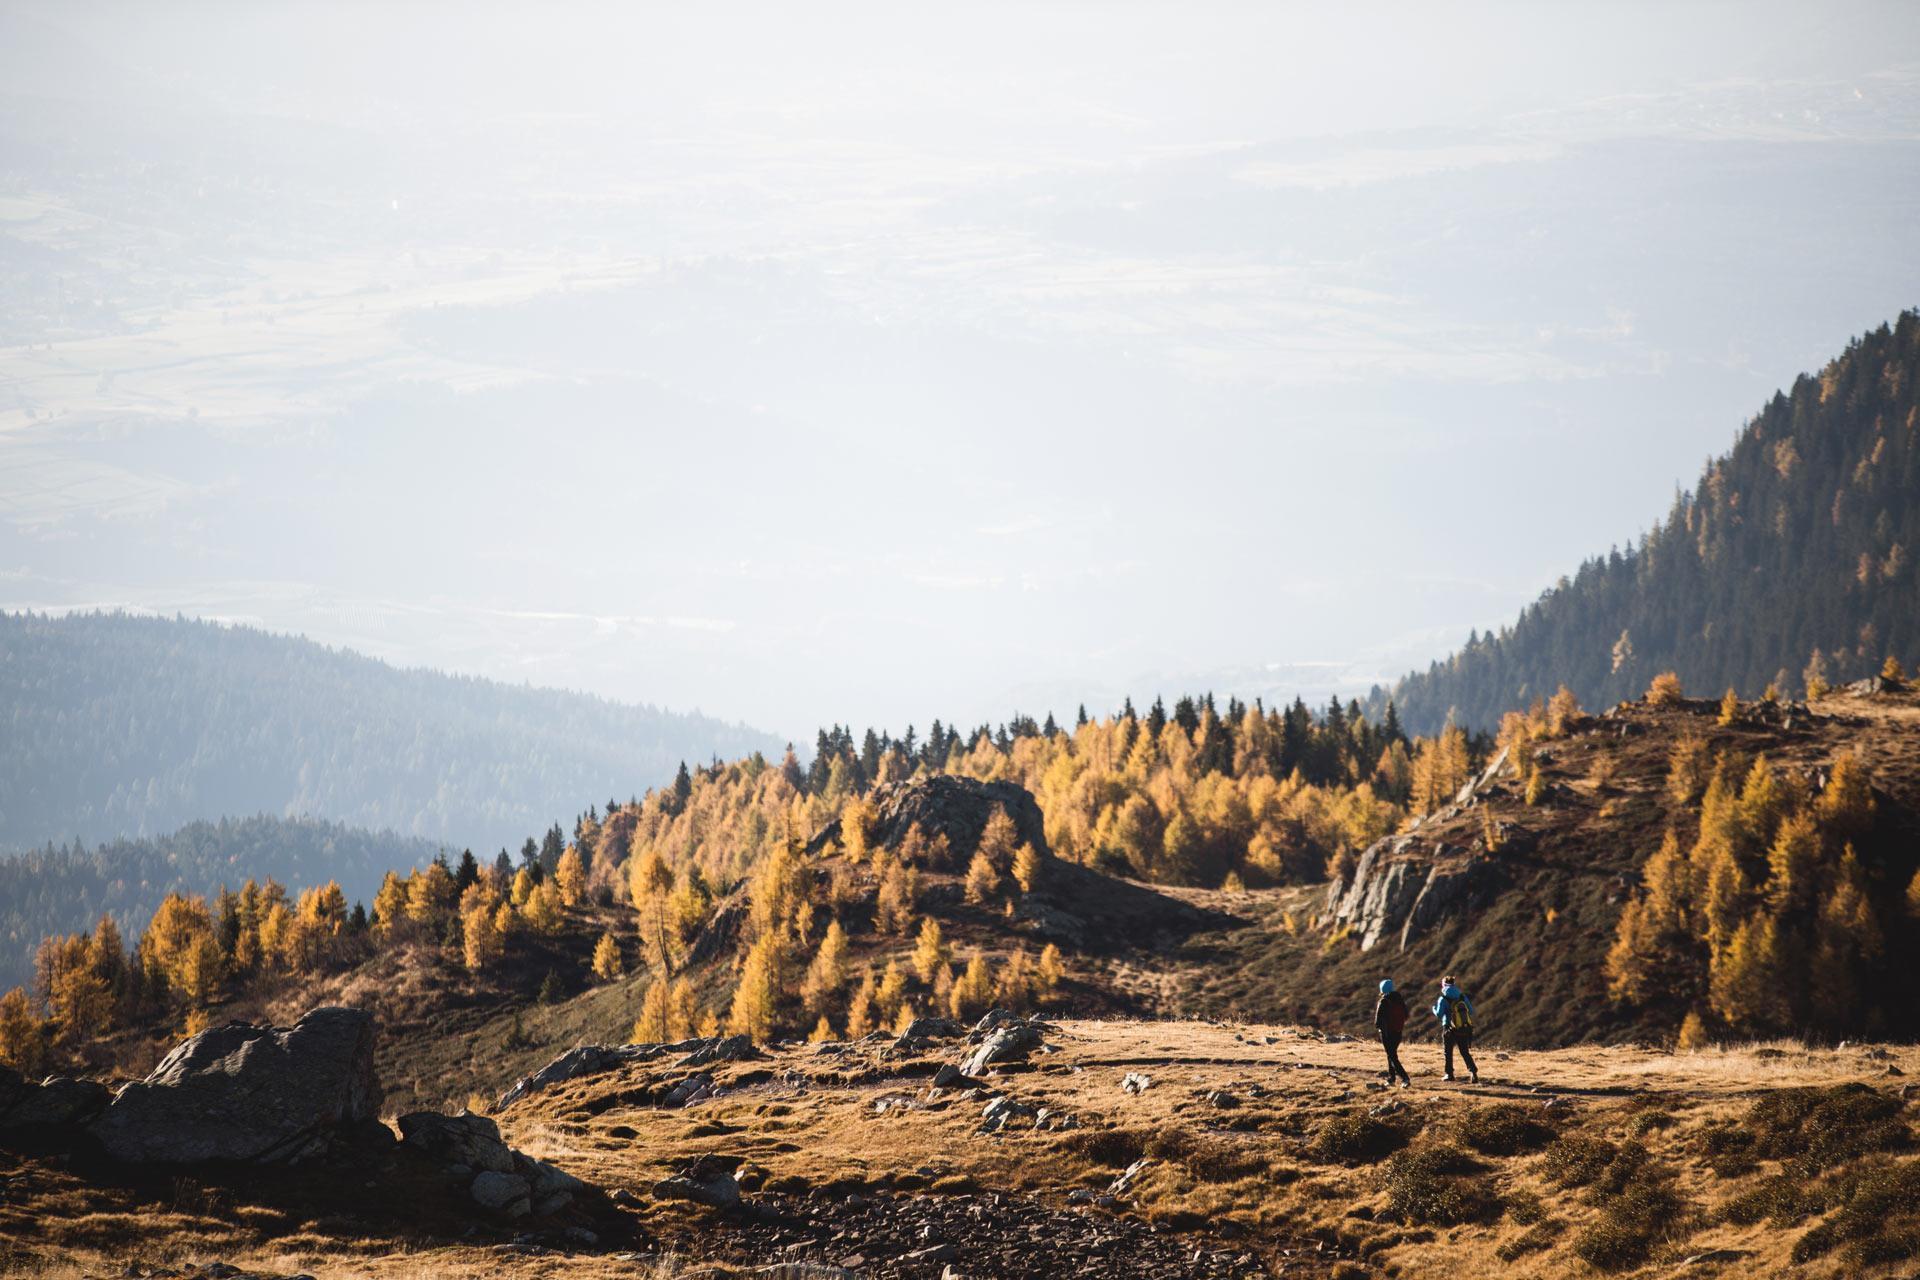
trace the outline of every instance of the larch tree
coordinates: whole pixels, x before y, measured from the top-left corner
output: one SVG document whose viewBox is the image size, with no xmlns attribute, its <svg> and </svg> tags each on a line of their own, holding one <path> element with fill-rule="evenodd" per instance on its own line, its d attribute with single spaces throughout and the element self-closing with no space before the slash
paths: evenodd
<svg viewBox="0 0 1920 1280">
<path fill-rule="evenodd" d="M 1057 992 L 1065 974 L 1062 954 L 1057 944 L 1049 942 L 1041 954 L 1038 967 L 1038 980 L 1042 997 L 1051 997 Z"/>
<path fill-rule="evenodd" d="M 845 985 L 848 948 L 847 934 L 837 918 L 830 922 L 809 965 L 802 987 L 803 1007 L 810 1013 L 821 1013 L 837 998 Z"/>
<path fill-rule="evenodd" d="M 649 984 L 643 997 L 640 1012 L 631 1032 L 635 1043 L 652 1044 L 667 1043 L 674 1039 L 669 1015 L 669 979 L 657 976 Z"/>
<path fill-rule="evenodd" d="M 604 982 L 616 980 L 624 976 L 625 968 L 619 945 L 610 931 L 602 934 L 595 947 L 591 962 L 591 970 L 595 977 Z"/>
<path fill-rule="evenodd" d="M 1044 860 L 1031 843 L 1021 843 L 1016 850 L 1013 861 L 1013 877 L 1023 893 L 1035 893 L 1041 886 L 1045 871 Z"/>
<path fill-rule="evenodd" d="M 965 900 L 974 904 L 984 904 L 997 896 L 1001 888 L 1001 873 L 984 848 L 976 851 L 970 862 L 964 883 Z"/>
<path fill-rule="evenodd" d="M 937 920 L 929 916 L 923 923 L 917 939 L 913 961 L 915 971 L 921 982 L 930 986 L 934 981 L 938 971 L 950 965 L 950 949 L 944 939 L 942 930 Z"/>
<path fill-rule="evenodd" d="M 25 990 L 17 986 L 0 995 L 0 1063 L 29 1079 L 38 1079 L 44 1072 L 47 1055 L 47 1035 L 45 1022 L 36 1014 Z"/>
<path fill-rule="evenodd" d="M 769 1040 L 775 1025 L 778 985 L 777 937 L 769 934 L 757 939 L 749 948 L 734 995 L 728 1018 L 728 1030 L 734 1034 L 744 1034 L 758 1044 Z"/>
<path fill-rule="evenodd" d="M 555 871 L 555 879 L 561 904 L 566 907 L 579 906 L 585 899 L 587 887 L 587 877 L 583 859 L 578 846 L 570 846 L 561 856 Z"/>
</svg>

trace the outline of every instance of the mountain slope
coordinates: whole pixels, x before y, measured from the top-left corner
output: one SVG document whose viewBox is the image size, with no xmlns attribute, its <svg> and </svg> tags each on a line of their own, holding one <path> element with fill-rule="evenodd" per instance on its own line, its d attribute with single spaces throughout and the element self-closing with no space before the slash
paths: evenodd
<svg viewBox="0 0 1920 1280">
<path fill-rule="evenodd" d="M 243 627 L 112 614 L 0 616 L 0 847 L 159 833 L 220 815 L 262 812 L 309 815 L 483 849 L 507 846 L 578 810 L 581 796 L 629 795 L 671 777 L 678 762 L 778 748 L 775 739 L 746 727 L 578 694 L 393 667 L 351 652 Z"/>
<path fill-rule="evenodd" d="M 1778 393 L 1637 546 L 1590 560 L 1524 611 L 1512 627 L 1474 640 L 1449 658 L 1408 676 L 1391 692 L 1402 720 L 1411 732 L 1433 732 L 1451 715 L 1465 725 L 1483 726 L 1565 683 L 1590 707 L 1636 697 L 1658 671 L 1675 670 L 1688 689 L 1717 694 L 1731 685 L 1750 698 L 1775 681 L 1783 693 L 1800 691 L 1811 667 L 1831 683 L 1874 673 L 1889 652 L 1910 664 L 1920 656 L 1920 596 L 1912 566 L 1920 534 L 1920 313 L 1909 312 L 1859 339 L 1817 376 L 1800 376 L 1788 392 Z"/>
</svg>

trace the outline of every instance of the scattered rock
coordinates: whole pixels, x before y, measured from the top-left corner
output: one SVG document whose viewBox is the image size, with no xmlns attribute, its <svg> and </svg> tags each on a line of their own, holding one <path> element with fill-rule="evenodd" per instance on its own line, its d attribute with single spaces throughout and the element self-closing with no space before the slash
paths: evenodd
<svg viewBox="0 0 1920 1280">
<path fill-rule="evenodd" d="M 902 1034 L 910 1039 L 949 1039 L 964 1036 L 968 1029 L 964 1024 L 954 1019 L 932 1016 L 921 1016 L 913 1019 Z"/>
<path fill-rule="evenodd" d="M 755 1048 L 750 1037 L 743 1034 L 693 1042 L 698 1046 L 676 1064 L 680 1068 L 691 1069 L 717 1062 L 754 1060 L 766 1057 Z"/>
<path fill-rule="evenodd" d="M 1127 1168 L 1109 1187 L 1109 1194 L 1117 1197 L 1127 1194 L 1139 1180 L 1144 1173 L 1155 1161 L 1149 1157 L 1141 1157 L 1130 1164 Z"/>
<path fill-rule="evenodd" d="M 662 1105 L 671 1108 L 685 1107 L 712 1095 L 714 1091 L 712 1077 L 704 1072 L 681 1081 L 667 1092 L 662 1099 Z"/>
<path fill-rule="evenodd" d="M 741 1194 L 735 1172 L 741 1162 L 738 1158 L 704 1154 L 673 1175 L 655 1184 L 653 1192 L 656 1198 L 685 1200 L 718 1209 L 729 1209 L 739 1205 Z"/>
<path fill-rule="evenodd" d="M 1020 1119 L 1035 1121 L 1038 1117 L 1038 1109 L 1033 1105 L 1003 1096 L 986 1103 L 979 1131 L 989 1133 L 1001 1131 L 1012 1121 Z"/>
<path fill-rule="evenodd" d="M 990 1065 L 1009 1061 L 1024 1060 L 1043 1042 L 1039 1027 L 1029 1023 L 1012 1023 L 993 1030 L 973 1052 L 960 1063 L 959 1070 L 966 1076 L 978 1076 Z"/>
<path fill-rule="evenodd" d="M 1121 1086 L 1124 1093 L 1131 1094 L 1139 1094 L 1151 1087 L 1153 1082 L 1151 1077 L 1141 1073 L 1129 1071 L 1124 1075 Z"/>
<path fill-rule="evenodd" d="M 127 1163 L 186 1164 L 208 1161 L 259 1162 L 295 1161 L 327 1150 L 342 1129 L 377 1118 L 380 1091 L 373 1067 L 373 1021 L 364 1011 L 329 1006 L 311 1011 L 288 1029 L 237 1023 L 199 1033 L 176 1047 L 144 1080 L 126 1085 L 89 1129 L 110 1157 Z"/>
</svg>

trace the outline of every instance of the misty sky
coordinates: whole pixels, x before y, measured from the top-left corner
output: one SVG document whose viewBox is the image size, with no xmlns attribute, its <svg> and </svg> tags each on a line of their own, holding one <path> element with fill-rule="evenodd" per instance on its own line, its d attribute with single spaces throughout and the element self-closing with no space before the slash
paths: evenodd
<svg viewBox="0 0 1920 1280">
<path fill-rule="evenodd" d="M 798 736 L 820 723 L 970 722 L 1194 688 L 1268 696 L 1364 690 L 1511 616 L 1583 557 L 1636 537 L 1775 389 L 1920 299 L 1920 8 L 1911 4 L 649 6 L 11 5 L 0 8 L 0 608 L 125 607 L 245 620 L 392 659 L 698 709 Z"/>
</svg>

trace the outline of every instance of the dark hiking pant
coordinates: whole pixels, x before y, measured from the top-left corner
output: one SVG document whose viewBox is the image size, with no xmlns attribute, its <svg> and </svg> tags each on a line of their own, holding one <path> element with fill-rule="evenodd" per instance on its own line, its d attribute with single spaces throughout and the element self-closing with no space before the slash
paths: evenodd
<svg viewBox="0 0 1920 1280">
<path fill-rule="evenodd" d="M 1382 1030 L 1379 1034 L 1385 1052 L 1387 1063 L 1386 1078 L 1390 1084 L 1397 1077 L 1410 1085 L 1410 1078 L 1398 1055 L 1398 1048 L 1402 1040 L 1402 1035 Z"/>
<path fill-rule="evenodd" d="M 1454 1052 L 1458 1049 L 1467 1071 L 1477 1075 L 1477 1067 L 1470 1052 L 1473 1035 L 1472 1030 L 1449 1028 L 1444 1029 L 1443 1038 L 1445 1061 L 1445 1073 L 1449 1076 L 1454 1074 Z"/>
</svg>

